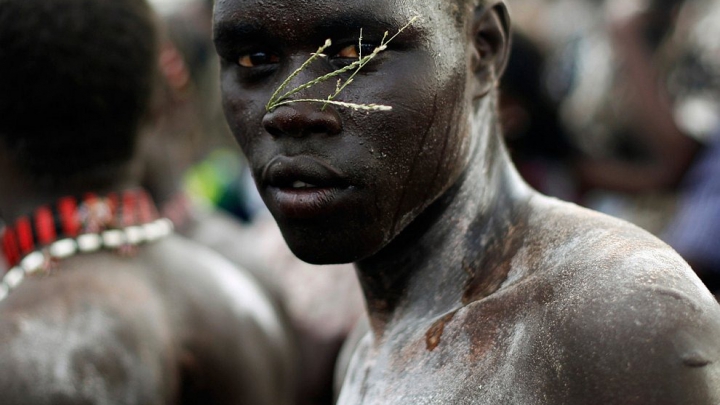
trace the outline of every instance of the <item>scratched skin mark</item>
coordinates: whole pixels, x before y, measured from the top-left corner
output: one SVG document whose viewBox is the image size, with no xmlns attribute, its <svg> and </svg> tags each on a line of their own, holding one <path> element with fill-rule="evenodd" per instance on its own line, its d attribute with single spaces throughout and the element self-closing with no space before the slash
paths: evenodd
<svg viewBox="0 0 720 405">
<path fill-rule="evenodd" d="M 426 334 L 426 346 L 428 351 L 434 351 L 438 346 L 441 342 L 442 335 L 443 335 L 446 324 L 450 323 L 455 316 L 457 312 L 455 311 L 441 318 L 433 324 Z"/>
<path fill-rule="evenodd" d="M 682 356 L 682 360 L 684 365 L 691 368 L 702 368 L 712 364 L 712 361 L 707 358 L 703 353 L 699 352 L 692 352 Z"/>
</svg>

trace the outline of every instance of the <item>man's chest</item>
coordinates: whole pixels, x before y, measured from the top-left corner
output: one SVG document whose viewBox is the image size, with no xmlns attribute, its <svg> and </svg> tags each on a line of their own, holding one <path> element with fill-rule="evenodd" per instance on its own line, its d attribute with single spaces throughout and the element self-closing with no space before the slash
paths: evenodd
<svg viewBox="0 0 720 405">
<path fill-rule="evenodd" d="M 532 352 L 527 344 L 527 336 L 521 327 L 496 328 L 489 324 L 483 333 L 472 335 L 465 329 L 455 329 L 445 330 L 442 336 L 436 336 L 430 331 L 423 334 L 417 334 L 400 345 L 374 346 L 369 338 L 358 348 L 345 380 L 338 405 L 417 405 L 429 404 L 438 405 L 496 405 L 500 403 L 542 405 L 546 382 L 545 373 L 535 373 L 531 361 Z"/>
</svg>

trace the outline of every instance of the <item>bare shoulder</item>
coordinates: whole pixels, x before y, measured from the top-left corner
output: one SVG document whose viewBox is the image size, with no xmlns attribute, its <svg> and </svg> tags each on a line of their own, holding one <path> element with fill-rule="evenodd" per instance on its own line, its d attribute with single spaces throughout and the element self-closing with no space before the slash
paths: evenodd
<svg viewBox="0 0 720 405">
<path fill-rule="evenodd" d="M 720 399 L 720 313 L 720 307 L 689 267 L 672 249 L 648 233 L 630 224 L 568 204 L 542 198 L 531 220 L 528 244 L 534 251 L 534 264 L 538 270 L 532 277 L 537 283 L 547 286 L 549 292 L 544 303 L 534 315 L 539 338 L 533 346 L 534 354 L 552 372 L 550 378 L 558 384 L 557 395 L 590 404 L 716 404 Z"/>
<path fill-rule="evenodd" d="M 170 367 L 172 353 L 171 334 L 164 309 L 151 286 L 114 258 L 103 255 L 68 259 L 60 264 L 55 274 L 44 278 L 28 279 L 4 301 L 0 303 L 0 382 L 0 390 L 3 394 L 2 404 L 23 405 L 98 403 L 99 398 L 108 403 L 143 404 L 163 404 L 174 395 L 175 375 Z"/>
<path fill-rule="evenodd" d="M 285 404 L 292 393 L 293 350 L 288 332 L 267 293 L 249 272 L 236 266 L 217 253 L 192 241 L 174 235 L 154 245 L 139 258 L 156 272 L 154 277 L 163 295 L 175 309 L 175 324 L 187 350 L 184 354 L 190 365 L 186 370 L 186 376 L 201 386 L 212 387 L 230 403 Z"/>
<path fill-rule="evenodd" d="M 155 278 L 169 296 L 176 292 L 185 298 L 182 304 L 186 311 L 200 311 L 215 312 L 219 316 L 229 317 L 236 323 L 254 323 L 268 334 L 279 333 L 280 324 L 268 295 L 253 276 L 246 270 L 232 263 L 219 254 L 202 245 L 181 237 L 171 237 L 146 250 L 141 258 L 145 264 L 156 272 Z M 232 324 L 222 326 L 226 328 Z"/>
<path fill-rule="evenodd" d="M 629 223 L 571 204 L 543 197 L 531 215 L 528 235 L 525 239 L 526 255 L 532 256 L 532 262 L 541 270 L 538 276 L 552 280 L 556 285 L 556 290 L 583 291 L 588 297 L 611 293 L 615 296 L 641 296 L 648 294 L 655 296 L 669 296 L 692 307 L 700 307 L 715 311 L 719 306 L 686 262 L 666 244 L 651 234 Z"/>
<path fill-rule="evenodd" d="M 276 253 L 275 246 L 267 246 L 266 237 L 267 232 L 265 228 L 256 224 L 245 226 L 229 215 L 219 210 L 215 210 L 206 213 L 202 219 L 186 234 L 187 238 L 216 251 L 236 265 L 243 268 L 251 273 L 253 277 L 259 281 L 264 289 L 271 293 L 275 300 L 280 300 L 281 294 L 278 286 L 279 282 L 267 258 Z"/>
</svg>

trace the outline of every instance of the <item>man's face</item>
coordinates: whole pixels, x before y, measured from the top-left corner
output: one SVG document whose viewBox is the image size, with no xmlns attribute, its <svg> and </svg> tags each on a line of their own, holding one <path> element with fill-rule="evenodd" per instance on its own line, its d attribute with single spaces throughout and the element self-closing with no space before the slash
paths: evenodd
<svg viewBox="0 0 720 405">
<path fill-rule="evenodd" d="M 464 26 L 455 20 L 462 10 L 454 10 L 450 0 L 218 0 L 215 11 L 215 43 L 222 60 L 223 102 L 227 119 L 249 162 L 262 197 L 276 219 L 292 251 L 302 259 L 314 263 L 352 262 L 368 257 L 381 249 L 421 212 L 459 178 L 468 161 L 471 96 L 468 91 L 473 75 L 469 74 L 470 42 Z M 391 105 L 390 112 L 359 112 L 347 108 L 300 103 L 286 105 L 269 112 L 264 107 L 281 83 L 330 37 L 333 45 L 324 52 L 328 57 L 316 60 L 291 81 L 288 90 L 357 60 L 360 29 L 365 46 L 360 49 L 365 56 L 379 44 L 385 31 L 392 35 L 417 15 L 421 16 L 355 77 L 353 82 L 336 99 L 340 101 Z M 337 79 L 329 80 L 292 97 L 324 99 L 336 89 Z"/>
</svg>

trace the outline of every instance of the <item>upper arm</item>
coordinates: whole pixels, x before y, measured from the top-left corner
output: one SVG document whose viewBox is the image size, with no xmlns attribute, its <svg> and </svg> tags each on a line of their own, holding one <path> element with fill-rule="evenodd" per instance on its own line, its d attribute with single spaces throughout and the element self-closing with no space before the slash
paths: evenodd
<svg viewBox="0 0 720 405">
<path fill-rule="evenodd" d="M 588 295 L 585 301 L 574 302 L 574 308 L 568 308 L 567 316 L 557 325 L 561 341 L 557 347 L 556 355 L 563 367 L 556 369 L 557 379 L 569 382 L 560 389 L 571 402 L 588 404 L 647 405 L 716 404 L 720 401 L 720 307 L 713 301 L 708 301 L 699 288 L 696 295 L 692 294 L 693 287 L 688 285 L 664 286 L 651 284 L 636 284 L 632 289 L 616 285 L 614 289 Z"/>
</svg>

